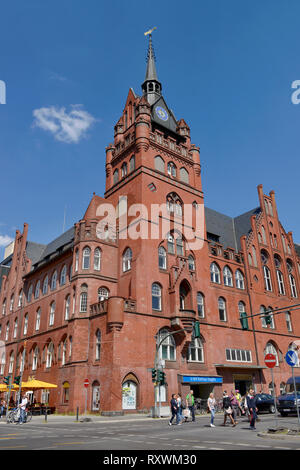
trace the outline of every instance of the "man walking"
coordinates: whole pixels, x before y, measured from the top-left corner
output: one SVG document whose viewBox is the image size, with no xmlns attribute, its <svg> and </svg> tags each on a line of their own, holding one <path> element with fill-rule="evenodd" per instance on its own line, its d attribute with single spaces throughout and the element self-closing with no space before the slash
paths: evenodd
<svg viewBox="0 0 300 470">
<path fill-rule="evenodd" d="M 195 422 L 195 416 L 194 403 L 194 399 L 193 390 L 190 390 L 189 394 L 186 397 L 186 402 L 189 409 L 191 413 L 192 418 L 192 422 Z"/>
<path fill-rule="evenodd" d="M 236 397 L 236 396 L 232 390 L 231 393 L 230 399 L 231 405 L 233 412 L 233 417 L 235 424 L 238 424 L 237 419 L 238 412 L 239 408 L 239 403 Z"/>
<path fill-rule="evenodd" d="M 257 414 L 256 413 L 258 410 L 256 406 L 256 398 L 254 392 L 255 391 L 251 388 L 246 398 L 247 402 L 247 406 L 250 413 L 250 428 L 251 430 L 255 430 L 255 422 L 257 418 Z"/>
<path fill-rule="evenodd" d="M 25 423 L 25 417 L 26 409 L 28 401 L 27 395 L 25 393 L 22 398 L 22 400 L 20 404 L 19 403 L 20 413 L 19 423 L 20 425 Z"/>
</svg>

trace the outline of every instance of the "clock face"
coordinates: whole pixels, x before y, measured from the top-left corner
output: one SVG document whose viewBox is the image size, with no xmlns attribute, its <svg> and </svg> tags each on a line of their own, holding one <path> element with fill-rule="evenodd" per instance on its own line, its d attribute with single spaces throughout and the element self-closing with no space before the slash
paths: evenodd
<svg viewBox="0 0 300 470">
<path fill-rule="evenodd" d="M 167 112 L 163 107 L 157 106 L 155 109 L 156 114 L 159 118 L 160 119 L 164 121 L 167 121 L 168 119 L 168 114 Z"/>
</svg>

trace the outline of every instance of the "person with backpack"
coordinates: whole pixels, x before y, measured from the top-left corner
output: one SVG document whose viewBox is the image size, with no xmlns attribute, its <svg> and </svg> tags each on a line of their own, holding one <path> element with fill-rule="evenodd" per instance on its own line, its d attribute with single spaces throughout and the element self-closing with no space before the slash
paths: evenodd
<svg viewBox="0 0 300 470">
<path fill-rule="evenodd" d="M 233 411 L 231 406 L 231 402 L 230 398 L 227 393 L 227 391 L 224 391 L 223 394 L 223 401 L 224 417 L 224 421 L 222 425 L 226 427 L 227 417 L 231 418 L 230 419 L 233 427 L 237 426 L 236 425 L 232 415 Z"/>
<path fill-rule="evenodd" d="M 189 409 L 191 413 L 192 418 L 192 422 L 195 422 L 195 411 L 194 406 L 195 402 L 194 399 L 193 390 L 190 390 L 189 394 L 186 397 L 186 402 Z"/>
<path fill-rule="evenodd" d="M 256 406 L 256 399 L 255 394 L 253 389 L 251 388 L 248 393 L 246 398 L 247 402 L 247 407 L 250 413 L 250 428 L 251 430 L 255 430 L 255 422 L 257 418 L 257 412 L 258 410 Z"/>
</svg>

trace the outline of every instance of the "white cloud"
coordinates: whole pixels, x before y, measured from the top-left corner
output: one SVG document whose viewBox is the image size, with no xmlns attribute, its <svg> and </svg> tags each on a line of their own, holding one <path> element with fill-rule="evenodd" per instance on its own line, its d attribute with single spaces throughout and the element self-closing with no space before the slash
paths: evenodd
<svg viewBox="0 0 300 470">
<path fill-rule="evenodd" d="M 5 247 L 13 241 L 14 239 L 10 237 L 7 235 L 0 235 L 0 247 Z"/>
<path fill-rule="evenodd" d="M 69 114 L 64 107 L 59 108 L 54 106 L 40 108 L 33 111 L 34 118 L 33 126 L 48 131 L 53 134 L 54 138 L 59 141 L 67 143 L 78 143 L 80 139 L 86 136 L 86 132 L 96 120 L 90 113 L 82 109 L 81 105 L 72 105 Z"/>
</svg>

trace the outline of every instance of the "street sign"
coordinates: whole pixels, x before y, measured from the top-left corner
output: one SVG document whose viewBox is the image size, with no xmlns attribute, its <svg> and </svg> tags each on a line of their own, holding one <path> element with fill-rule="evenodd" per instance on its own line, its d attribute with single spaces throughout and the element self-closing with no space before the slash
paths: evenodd
<svg viewBox="0 0 300 470">
<path fill-rule="evenodd" d="M 85 379 L 84 382 L 84 387 L 87 388 L 88 388 L 89 384 L 89 380 L 87 379 Z"/>
<path fill-rule="evenodd" d="M 285 359 L 288 365 L 292 367 L 296 367 L 295 366 L 298 362 L 298 357 L 296 352 L 292 350 L 290 350 L 286 353 L 285 358 Z"/>
<path fill-rule="evenodd" d="M 265 363 L 265 365 L 269 368 L 274 368 L 276 364 L 276 359 L 275 355 L 274 355 L 270 353 L 266 354 L 266 355 L 264 359 Z"/>
</svg>

